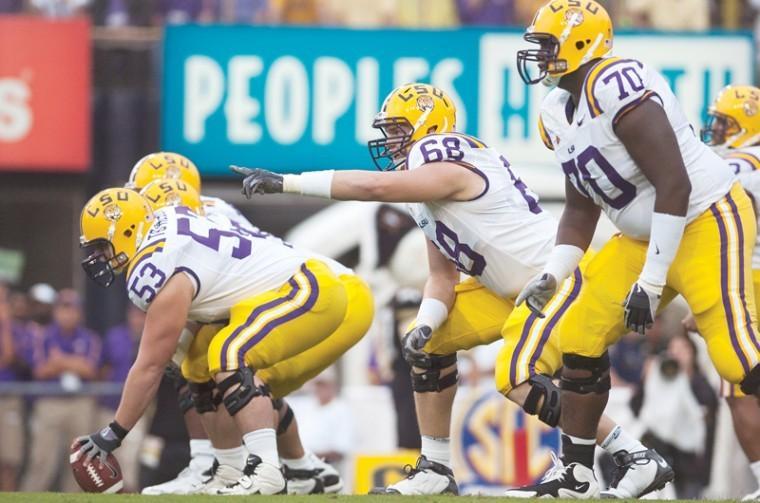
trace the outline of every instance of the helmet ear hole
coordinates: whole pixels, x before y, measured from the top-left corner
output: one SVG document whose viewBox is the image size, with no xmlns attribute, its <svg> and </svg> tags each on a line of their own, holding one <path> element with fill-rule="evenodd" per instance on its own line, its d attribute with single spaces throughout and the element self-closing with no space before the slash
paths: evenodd
<svg viewBox="0 0 760 503">
<path fill-rule="evenodd" d="M 124 234 L 125 237 L 129 238 L 131 237 L 133 233 L 132 230 L 128 229 L 126 229 L 123 234 Z M 134 227 L 133 225 L 132 227 Z"/>
<path fill-rule="evenodd" d="M 434 125 L 427 129 L 427 134 L 431 134 L 436 132 L 438 128 L 438 126 L 436 125 Z"/>
<path fill-rule="evenodd" d="M 585 47 L 586 43 L 583 41 L 577 41 L 575 45 L 577 50 L 581 50 Z"/>
</svg>

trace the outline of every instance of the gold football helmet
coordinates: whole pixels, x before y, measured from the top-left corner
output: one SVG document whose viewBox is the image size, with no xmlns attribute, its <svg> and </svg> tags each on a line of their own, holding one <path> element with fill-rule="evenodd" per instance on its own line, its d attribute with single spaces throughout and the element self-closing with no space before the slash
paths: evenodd
<svg viewBox="0 0 760 503">
<path fill-rule="evenodd" d="M 408 151 L 412 144 L 429 134 L 455 131 L 456 115 L 456 108 L 452 100 L 440 89 L 427 84 L 411 83 L 396 88 L 385 98 L 381 110 L 376 116 L 373 122 L 373 127 L 380 130 L 384 137 L 367 142 L 370 152 L 377 168 L 382 171 L 397 169 L 405 164 Z"/>
<path fill-rule="evenodd" d="M 540 45 L 538 49 L 519 50 L 517 54 L 518 69 L 521 77 L 529 85 L 541 82 L 549 86 L 556 86 L 561 77 L 573 72 L 588 61 L 605 56 L 613 47 L 613 25 L 608 13 L 599 3 L 593 0 L 552 0 L 538 10 L 524 37 L 526 41 Z M 531 71 L 530 63 L 535 63 L 538 71 Z"/>
<path fill-rule="evenodd" d="M 723 89 L 708 110 L 708 122 L 701 132 L 702 141 L 711 146 L 726 148 L 742 148 L 754 145 L 760 142 L 760 88 L 747 85 L 729 85 Z"/>
<path fill-rule="evenodd" d="M 103 287 L 110 286 L 114 279 L 114 272 L 121 272 L 135 254 L 153 222 L 153 213 L 147 201 L 135 191 L 124 188 L 109 188 L 94 195 L 83 208 L 80 219 L 80 245 L 85 251 L 86 257 L 82 262 L 83 268 L 89 277 Z"/>
<path fill-rule="evenodd" d="M 203 204 L 197 191 L 188 184 L 181 180 L 173 179 L 165 179 L 163 180 L 155 180 L 143 188 L 140 193 L 149 203 L 153 211 L 157 211 L 166 206 L 183 206 L 187 207 L 197 214 L 203 215 Z"/>
<path fill-rule="evenodd" d="M 149 154 L 139 160 L 133 167 L 126 187 L 139 191 L 153 181 L 166 178 L 182 180 L 193 188 L 196 192 L 201 193 L 201 179 L 198 169 L 190 159 L 180 154 L 169 152 L 159 152 Z"/>
</svg>

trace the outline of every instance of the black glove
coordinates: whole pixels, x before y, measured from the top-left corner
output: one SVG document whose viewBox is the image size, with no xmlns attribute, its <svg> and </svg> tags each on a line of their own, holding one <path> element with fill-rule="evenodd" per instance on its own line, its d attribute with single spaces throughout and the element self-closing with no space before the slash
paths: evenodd
<svg viewBox="0 0 760 503">
<path fill-rule="evenodd" d="M 401 342 L 402 354 L 404 360 L 412 366 L 419 366 L 416 364 L 427 359 L 427 355 L 422 349 L 431 338 L 433 331 L 431 327 L 426 325 L 420 325 L 415 327 L 404 335 Z"/>
<path fill-rule="evenodd" d="M 242 193 L 250 199 L 253 194 L 283 193 L 283 176 L 266 170 L 257 168 L 253 169 L 233 165 L 229 167 L 234 172 L 244 176 Z"/>
<path fill-rule="evenodd" d="M 120 446 L 128 432 L 115 421 L 99 431 L 88 436 L 82 436 L 75 439 L 74 444 L 79 445 L 79 449 L 78 453 L 79 457 L 86 456 L 86 460 L 85 464 L 89 464 L 94 458 L 98 459 L 101 465 L 106 464 L 106 458 L 111 452 Z"/>
<path fill-rule="evenodd" d="M 625 327 L 640 334 L 644 335 L 646 329 L 652 326 L 656 311 L 660 301 L 661 295 L 646 289 L 638 282 L 633 285 L 624 303 L 624 323 Z"/>
</svg>

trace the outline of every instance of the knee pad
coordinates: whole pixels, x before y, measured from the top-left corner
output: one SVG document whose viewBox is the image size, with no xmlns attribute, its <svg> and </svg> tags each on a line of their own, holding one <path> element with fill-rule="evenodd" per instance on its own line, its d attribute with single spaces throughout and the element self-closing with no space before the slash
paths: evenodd
<svg viewBox="0 0 760 503">
<path fill-rule="evenodd" d="M 563 371 L 560 389 L 581 394 L 605 394 L 610 390 L 611 386 L 609 371 L 610 367 L 609 355 L 606 351 L 601 357 L 587 357 L 575 354 L 563 354 L 563 364 L 566 369 L 586 371 L 589 375 L 588 376 L 578 377 L 568 377 Z"/>
<path fill-rule="evenodd" d="M 758 364 L 747 374 L 740 384 L 740 387 L 743 393 L 747 395 L 758 395 L 760 392 L 760 364 Z"/>
<path fill-rule="evenodd" d="M 271 396 L 269 389 L 266 385 L 256 386 L 253 377 L 254 373 L 250 366 L 235 370 L 233 374 L 226 378 L 217 385 L 223 403 L 229 414 L 233 416 L 249 403 L 253 398 L 261 396 Z M 237 384 L 237 387 L 228 394 L 227 391 Z"/>
<path fill-rule="evenodd" d="M 457 363 L 457 354 L 450 355 L 426 355 L 424 359 L 420 359 L 415 362 L 415 367 L 424 369 L 423 373 L 416 373 L 413 368 L 411 372 L 412 388 L 414 392 L 422 393 L 425 392 L 439 392 L 457 384 L 458 378 L 458 372 L 456 367 L 452 373 L 440 378 L 441 370 Z"/>
<path fill-rule="evenodd" d="M 220 401 L 220 395 L 213 393 L 217 386 L 213 380 L 208 381 L 203 383 L 189 383 L 189 389 L 192 399 L 192 403 L 198 413 L 202 414 L 216 411 Z"/>
<path fill-rule="evenodd" d="M 277 435 L 281 435 L 285 433 L 294 419 L 294 414 L 292 409 L 283 398 L 273 399 L 272 401 L 274 409 L 279 412 L 282 416 L 278 423 L 276 431 Z M 283 408 L 286 410 L 282 413 Z"/>
<path fill-rule="evenodd" d="M 557 427 L 560 417 L 560 388 L 554 384 L 550 376 L 541 374 L 537 374 L 530 377 L 528 381 L 531 387 L 523 406 L 524 411 L 531 415 L 538 415 L 539 420 L 552 427 Z M 543 402 L 539 410 L 538 405 L 539 401 L 543 396 Z"/>
</svg>

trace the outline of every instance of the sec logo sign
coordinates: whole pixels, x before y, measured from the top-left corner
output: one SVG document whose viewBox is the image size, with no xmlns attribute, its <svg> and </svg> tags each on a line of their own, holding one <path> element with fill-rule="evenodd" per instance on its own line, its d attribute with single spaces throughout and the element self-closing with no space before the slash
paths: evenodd
<svg viewBox="0 0 760 503">
<path fill-rule="evenodd" d="M 559 430 L 548 427 L 533 416 L 527 415 L 517 406 L 495 391 L 463 388 L 459 391 L 454 413 L 452 436 L 452 448 L 455 474 L 463 492 L 499 493 L 505 488 L 521 486 L 538 482 L 551 465 L 551 452 L 558 452 L 560 443 Z"/>
<path fill-rule="evenodd" d="M 90 51 L 89 22 L 85 19 L 53 21 L 34 17 L 0 15 L 0 169 L 13 170 L 84 171 L 90 163 Z"/>
</svg>

